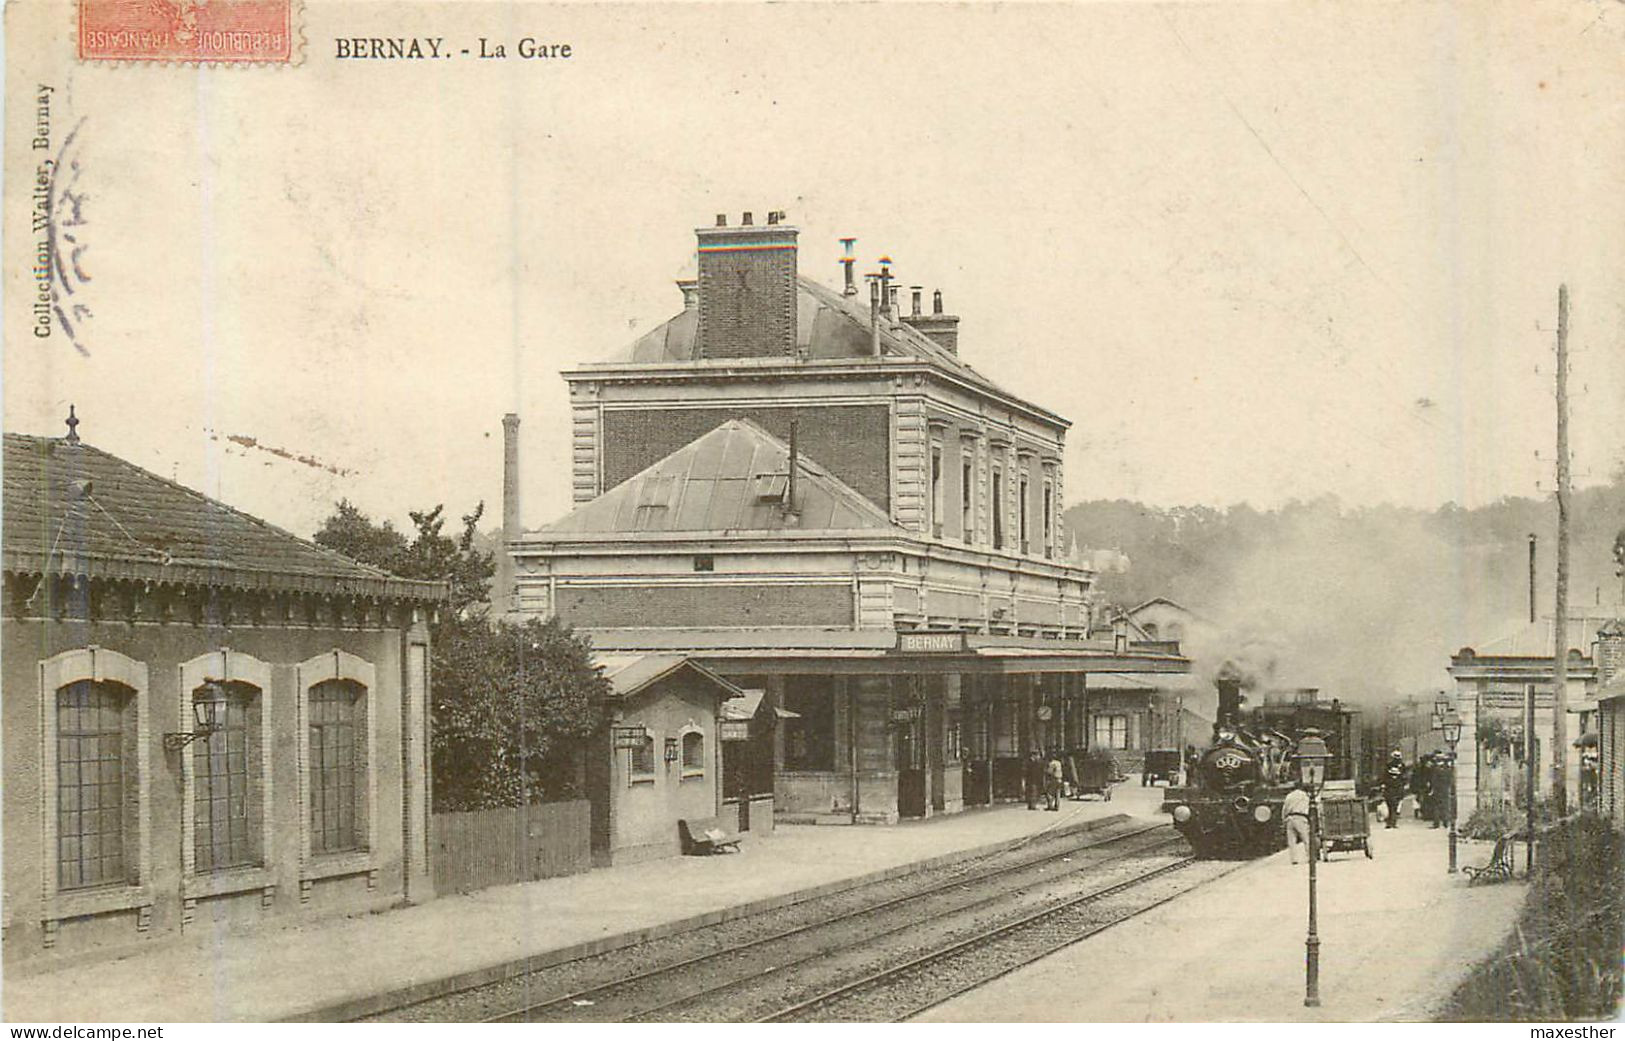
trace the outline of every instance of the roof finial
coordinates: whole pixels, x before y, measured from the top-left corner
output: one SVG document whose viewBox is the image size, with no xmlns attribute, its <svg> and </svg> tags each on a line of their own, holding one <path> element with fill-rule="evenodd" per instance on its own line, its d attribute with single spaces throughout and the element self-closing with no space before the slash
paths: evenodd
<svg viewBox="0 0 1625 1041">
<path fill-rule="evenodd" d="M 75 409 L 74 405 L 70 403 L 70 408 L 69 415 L 65 420 L 68 430 L 65 441 L 70 444 L 77 444 L 81 442 L 76 429 L 80 422 L 75 414 Z"/>
</svg>

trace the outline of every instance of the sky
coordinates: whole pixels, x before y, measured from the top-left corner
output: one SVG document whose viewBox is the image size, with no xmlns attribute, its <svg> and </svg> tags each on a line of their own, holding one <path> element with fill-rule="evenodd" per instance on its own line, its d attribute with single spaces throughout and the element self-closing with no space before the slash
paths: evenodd
<svg viewBox="0 0 1625 1041">
<path fill-rule="evenodd" d="M 71 401 L 86 440 L 307 536 L 341 497 L 404 526 L 408 510 L 438 503 L 500 515 L 502 413 L 521 412 L 525 525 L 543 525 L 569 509 L 567 398 L 559 370 L 606 357 L 681 308 L 674 280 L 693 274 L 694 228 L 725 212 L 784 210 L 800 232 L 802 274 L 839 284 L 839 237 L 856 236 L 863 266 L 888 253 L 902 282 L 940 290 L 961 321 L 961 355 L 1000 384 L 1069 418 L 1067 496 L 1264 507 L 1331 494 L 1348 504 L 1469 505 L 1552 490 L 1557 285 L 1570 286 L 1575 479 L 1586 485 L 1625 465 L 1625 202 L 1617 172 L 1625 168 L 1625 8 L 1603 3 L 600 6 L 411 5 L 308 2 L 305 64 L 281 71 L 88 66 L 12 52 L 9 76 L 4 428 L 56 434 Z M 25 188 L 36 157 L 26 149 L 34 81 L 54 84 L 55 144 L 73 126 L 88 214 L 85 349 L 29 335 Z M 568 61 L 349 62 L 333 59 L 335 36 L 376 36 L 571 42 Z"/>
</svg>

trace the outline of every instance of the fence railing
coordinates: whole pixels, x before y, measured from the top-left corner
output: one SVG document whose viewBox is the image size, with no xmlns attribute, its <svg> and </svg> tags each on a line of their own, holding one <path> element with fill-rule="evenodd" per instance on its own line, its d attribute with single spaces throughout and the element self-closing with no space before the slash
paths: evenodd
<svg viewBox="0 0 1625 1041">
<path fill-rule="evenodd" d="M 470 812 L 434 813 L 432 820 L 432 851 L 436 892 L 441 895 L 582 872 L 591 868 L 590 835 L 590 805 L 585 799 Z"/>
</svg>

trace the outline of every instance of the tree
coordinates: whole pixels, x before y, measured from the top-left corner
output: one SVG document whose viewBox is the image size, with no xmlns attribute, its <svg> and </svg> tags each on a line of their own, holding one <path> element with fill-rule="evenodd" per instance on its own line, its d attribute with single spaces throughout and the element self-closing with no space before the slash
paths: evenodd
<svg viewBox="0 0 1625 1041">
<path fill-rule="evenodd" d="M 377 525 L 347 501 L 340 501 L 314 537 L 315 543 L 404 578 L 446 582 L 450 588 L 449 608 L 456 617 L 483 613 L 489 601 L 489 588 L 495 569 L 494 556 L 476 549 L 477 525 L 483 514 L 484 502 L 479 503 L 471 514 L 462 516 L 463 528 L 456 540 L 444 534 L 444 505 L 409 514 L 417 533 L 410 541 L 387 521 Z"/>
<path fill-rule="evenodd" d="M 435 810 L 483 809 L 579 795 L 582 742 L 597 727 L 608 684 L 593 662 L 589 645 L 555 620 L 493 623 L 486 615 L 495 559 L 475 545 L 483 503 L 462 518 L 462 531 L 456 539 L 444 534 L 443 505 L 409 514 L 416 532 L 410 539 L 386 522 L 377 525 L 346 500 L 340 502 L 315 535 L 316 543 L 402 577 L 446 582 L 450 588 L 449 607 L 432 631 L 431 753 Z"/>
<path fill-rule="evenodd" d="M 435 635 L 432 748 L 435 810 L 448 811 L 520 805 L 535 801 L 574 797 L 580 795 L 582 742 L 600 723 L 600 709 L 610 685 L 593 663 L 588 645 L 555 620 L 489 624 L 479 618 L 466 618 L 441 626 Z"/>
</svg>

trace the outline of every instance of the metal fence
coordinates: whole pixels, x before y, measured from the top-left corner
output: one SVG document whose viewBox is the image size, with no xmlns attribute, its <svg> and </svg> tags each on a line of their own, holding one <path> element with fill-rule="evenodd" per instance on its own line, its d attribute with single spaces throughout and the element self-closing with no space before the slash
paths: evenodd
<svg viewBox="0 0 1625 1041">
<path fill-rule="evenodd" d="M 590 804 L 585 799 L 479 811 L 434 814 L 432 821 L 433 862 L 436 892 L 441 895 L 582 872 L 590 869 Z"/>
</svg>

